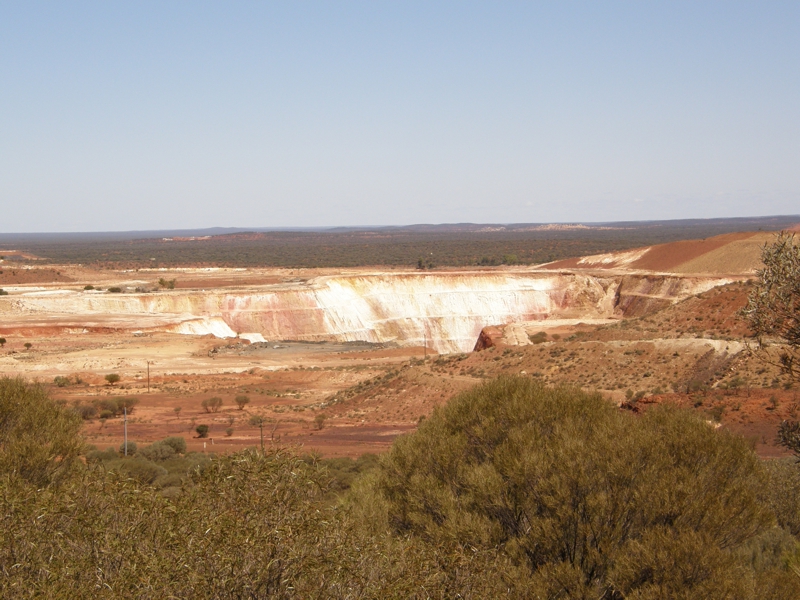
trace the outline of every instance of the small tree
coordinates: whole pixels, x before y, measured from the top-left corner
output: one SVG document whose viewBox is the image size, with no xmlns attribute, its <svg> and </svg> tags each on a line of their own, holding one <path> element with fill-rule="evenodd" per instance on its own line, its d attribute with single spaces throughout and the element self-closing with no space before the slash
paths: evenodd
<svg viewBox="0 0 800 600">
<path fill-rule="evenodd" d="M 214 412 L 218 412 L 223 402 L 220 397 L 213 397 L 208 399 L 204 399 L 201 403 L 201 407 L 208 413 Z"/>
<path fill-rule="evenodd" d="M 116 399 L 118 408 L 118 412 L 122 412 L 126 410 L 128 414 L 132 414 L 134 409 L 140 402 L 138 398 L 132 397 L 120 397 Z"/>
<path fill-rule="evenodd" d="M 196 426 L 195 430 L 198 435 L 199 438 L 207 438 L 208 436 L 209 430 L 209 426 L 204 424 L 203 424 Z"/>
<path fill-rule="evenodd" d="M 239 410 L 243 410 L 246 405 L 249 404 L 250 400 L 248 396 L 244 395 L 240 395 L 236 396 L 235 401 L 237 405 Z"/>
<path fill-rule="evenodd" d="M 790 421 L 784 420 L 780 425 L 778 431 L 777 440 L 778 444 L 794 452 L 796 456 L 800 456 L 800 424 L 796 421 Z"/>
<path fill-rule="evenodd" d="M 766 362 L 777 365 L 792 380 L 800 379 L 798 364 L 800 356 L 800 244 L 796 244 L 793 234 L 781 233 L 772 244 L 765 245 L 761 256 L 764 268 L 757 271 L 758 280 L 742 313 L 748 323 L 757 342 L 757 356 Z M 777 442 L 800 456 L 800 424 L 796 421 L 785 421 L 780 425 Z M 771 340 L 782 343 L 776 357 L 768 351 Z"/>
<path fill-rule="evenodd" d="M 800 375 L 797 371 L 797 360 L 800 355 L 800 244 L 796 244 L 793 234 L 781 233 L 772 244 L 765 245 L 762 251 L 763 269 L 757 271 L 758 280 L 748 299 L 748 303 L 742 312 L 750 327 L 761 351 L 760 357 L 769 362 L 777 364 L 791 379 L 797 379 Z M 777 356 L 777 360 L 773 360 L 766 350 L 770 340 L 779 340 L 782 344 Z"/>
<path fill-rule="evenodd" d="M 4 338 L 0 337 L 0 348 L 2 348 L 5 344 L 8 341 Z"/>
<path fill-rule="evenodd" d="M 26 350 L 30 350 L 32 348 L 33 344 L 29 342 L 25 342 L 27 343 L 24 343 L 24 348 L 25 346 Z"/>
<path fill-rule="evenodd" d="M 182 409 L 183 408 L 179 406 L 175 406 L 173 410 L 175 414 L 176 418 L 180 416 L 179 415 Z"/>
<path fill-rule="evenodd" d="M 159 286 L 166 289 L 175 289 L 176 281 L 178 280 L 174 279 L 168 280 L 164 278 L 160 278 L 158 282 Z"/>
<path fill-rule="evenodd" d="M 114 373 L 110 373 L 105 376 L 105 380 L 107 381 L 109 385 L 113 385 L 119 381 L 120 381 L 120 377 L 118 374 Z"/>
<path fill-rule="evenodd" d="M 327 415 L 323 413 L 320 413 L 315 416 L 314 420 L 317 430 L 322 430 L 324 426 L 324 424 L 327 418 Z"/>
<path fill-rule="evenodd" d="M 264 451 L 264 447 L 263 428 L 266 421 L 265 417 L 261 415 L 252 415 L 249 420 L 249 425 L 259 427 L 260 431 L 260 439 L 262 454 Z"/>
</svg>

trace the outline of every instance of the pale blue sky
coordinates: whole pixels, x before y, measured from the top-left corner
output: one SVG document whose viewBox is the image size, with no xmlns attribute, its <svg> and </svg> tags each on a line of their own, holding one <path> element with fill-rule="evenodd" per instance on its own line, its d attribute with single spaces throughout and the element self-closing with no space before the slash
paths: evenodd
<svg viewBox="0 0 800 600">
<path fill-rule="evenodd" d="M 256 227 L 366 225 L 460 222 L 568 222 L 800 214 L 800 2 L 281 2 L 137 2 L 0 2 L 0 232 L 132 230 L 224 226 Z"/>
</svg>

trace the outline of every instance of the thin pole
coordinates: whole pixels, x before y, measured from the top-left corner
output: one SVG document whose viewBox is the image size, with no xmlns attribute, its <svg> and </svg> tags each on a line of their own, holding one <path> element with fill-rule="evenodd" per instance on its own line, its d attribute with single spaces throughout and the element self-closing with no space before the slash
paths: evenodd
<svg viewBox="0 0 800 600">
<path fill-rule="evenodd" d="M 147 363 L 147 391 L 149 394 L 150 390 L 150 361 L 146 361 Z"/>
<path fill-rule="evenodd" d="M 124 421 L 123 419 L 124 427 L 124 455 L 126 458 L 128 454 L 127 431 L 127 407 L 124 407 Z"/>
<path fill-rule="evenodd" d="M 424 331 L 424 358 L 427 359 L 427 333 L 428 332 Z"/>
</svg>

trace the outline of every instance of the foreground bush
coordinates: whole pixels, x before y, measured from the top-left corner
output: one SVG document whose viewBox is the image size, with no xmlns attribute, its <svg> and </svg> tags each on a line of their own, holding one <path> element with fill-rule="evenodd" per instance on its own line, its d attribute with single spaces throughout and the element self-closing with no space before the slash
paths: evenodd
<svg viewBox="0 0 800 600">
<path fill-rule="evenodd" d="M 3 486 L 0 504 L 0 598 L 129 598 L 144 599 L 179 598 L 426 598 L 433 589 L 440 597 L 495 598 L 508 592 L 492 574 L 507 563 L 493 552 L 453 551 L 442 553 L 418 540 L 399 538 L 358 527 L 345 513 L 320 505 L 327 481 L 325 470 L 291 454 L 247 452 L 213 459 L 178 496 L 170 497 L 123 474 L 92 467 L 60 490 L 16 484 Z"/>
<path fill-rule="evenodd" d="M 666 408 L 653 409 L 640 417 L 620 411 L 597 395 L 567 388 L 553 389 L 524 378 L 502 378 L 462 394 L 424 421 L 417 433 L 398 440 L 384 461 L 376 487 L 386 504 L 387 521 L 397 534 L 413 534 L 440 548 L 499 548 L 518 566 L 525 567 L 527 592 L 545 598 L 751 598 L 761 582 L 785 575 L 757 573 L 742 562 L 735 550 L 774 525 L 774 517 L 762 495 L 768 481 L 760 462 L 742 439 L 712 428 L 687 412 Z"/>
<path fill-rule="evenodd" d="M 324 573 L 319 563 L 327 563 L 324 542 L 334 528 L 312 504 L 319 493 L 322 473 L 292 455 L 244 453 L 214 460 L 206 468 L 193 474 L 192 485 L 176 498 L 165 498 L 155 488 L 140 485 L 138 479 L 94 467 L 60 489 L 39 489 L 21 484 L 6 486 L 0 502 L 4 543 L 0 557 L 4 576 L 0 581 L 0 596 L 86 598 L 99 596 L 141 598 L 187 597 L 232 598 L 286 597 L 303 579 L 303 572 Z"/>
<path fill-rule="evenodd" d="M 0 473 L 13 478 L 18 478 L 37 486 L 48 485 L 69 476 L 79 465 L 79 456 L 83 443 L 78 434 L 81 424 L 81 417 L 72 410 L 63 408 L 51 400 L 43 387 L 26 383 L 23 379 L 0 378 Z"/>
<path fill-rule="evenodd" d="M 789 567 L 800 563 L 789 504 L 777 508 L 785 528 L 774 527 L 773 505 L 759 497 L 767 479 L 761 465 L 741 441 L 677 411 L 655 411 L 640 418 L 618 412 L 598 397 L 567 389 L 552 390 L 523 379 L 501 379 L 462 395 L 424 422 L 419 432 L 400 440 L 376 469 L 374 459 L 330 461 L 331 471 L 313 459 L 286 451 L 244 452 L 227 456 L 185 455 L 185 440 L 171 437 L 150 446 L 149 456 L 121 457 L 112 449 L 87 451 L 87 467 L 59 470 L 72 461 L 69 449 L 80 447 L 78 416 L 54 407 L 38 387 L 12 380 L 4 406 L 21 407 L 10 400 L 24 398 L 45 432 L 60 423 L 72 436 L 62 453 L 47 455 L 40 468 L 24 472 L 57 475 L 43 478 L 19 476 L 28 455 L 7 454 L 0 473 L 0 598 L 33 598 L 586 598 L 611 600 L 657 598 L 798 598 L 800 580 Z M 330 490 L 349 488 L 350 501 L 331 507 Z M 25 432 L 4 428 L 0 451 L 8 441 Z M 792 481 L 776 472 L 770 482 Z"/>
</svg>

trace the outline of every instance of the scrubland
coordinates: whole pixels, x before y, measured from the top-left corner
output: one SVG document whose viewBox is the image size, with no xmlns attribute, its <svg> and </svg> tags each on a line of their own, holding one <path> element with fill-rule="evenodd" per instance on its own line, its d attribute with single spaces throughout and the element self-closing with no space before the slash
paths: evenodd
<svg viewBox="0 0 800 600">
<path fill-rule="evenodd" d="M 416 433 L 398 440 L 383 458 L 346 465 L 275 448 L 198 457 L 170 439 L 140 451 L 167 476 L 171 461 L 174 484 L 159 488 L 134 463 L 147 459 L 89 451 L 81 444 L 79 416 L 51 400 L 43 388 L 8 378 L 0 381 L 2 515 L 0 592 L 6 597 L 257 598 L 499 597 L 602 598 L 794 598 L 800 593 L 797 496 L 785 494 L 799 485 L 796 464 L 764 465 L 742 437 L 716 429 L 686 411 L 664 406 L 639 414 L 620 410 L 601 396 L 570 387 L 548 387 L 529 378 L 505 376 L 464 392 L 424 420 Z"/>
</svg>

